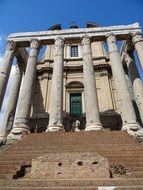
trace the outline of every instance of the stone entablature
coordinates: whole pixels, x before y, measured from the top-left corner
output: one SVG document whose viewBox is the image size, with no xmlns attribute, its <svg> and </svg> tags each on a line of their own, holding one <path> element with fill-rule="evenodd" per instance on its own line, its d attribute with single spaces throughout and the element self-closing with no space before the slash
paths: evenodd
<svg viewBox="0 0 143 190">
<path fill-rule="evenodd" d="M 141 28 L 139 25 L 139 23 L 133 23 L 135 24 L 128 25 L 112 26 L 91 28 L 71 29 L 67 29 L 59 31 L 59 30 L 50 31 L 32 32 L 18 33 L 14 33 L 9 35 L 8 40 L 12 41 L 19 42 L 19 45 L 24 46 L 24 47 L 28 45 L 31 40 L 36 38 L 36 39 L 40 40 L 42 45 L 49 44 L 51 44 L 51 42 L 54 42 L 54 39 L 59 36 L 65 39 L 68 39 L 68 44 L 70 39 L 73 44 L 73 37 L 74 39 L 74 43 L 79 41 L 85 34 L 87 35 L 94 40 L 99 41 L 104 41 L 106 40 L 106 36 L 110 34 L 111 32 L 115 34 L 116 35 L 118 40 L 126 40 L 128 36 L 132 34 L 137 32 L 142 33 Z"/>
</svg>

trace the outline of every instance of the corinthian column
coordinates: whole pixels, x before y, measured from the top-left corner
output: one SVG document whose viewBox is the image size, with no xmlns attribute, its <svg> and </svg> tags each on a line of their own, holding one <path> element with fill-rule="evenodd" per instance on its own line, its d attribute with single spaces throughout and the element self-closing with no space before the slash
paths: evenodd
<svg viewBox="0 0 143 190">
<path fill-rule="evenodd" d="M 118 101 L 123 124 L 122 129 L 123 130 L 137 130 L 141 128 L 139 124 L 137 123 L 134 108 L 132 103 L 130 93 L 129 95 L 128 87 L 126 81 L 125 75 L 118 51 L 118 49 L 116 43 L 116 37 L 113 35 L 115 34 L 110 34 L 107 38 L 108 47 L 109 47 L 110 62 L 112 69 L 114 79 L 118 96 Z"/>
<path fill-rule="evenodd" d="M 64 44 L 63 39 L 59 38 L 58 37 L 55 41 L 54 54 L 53 75 L 52 80 L 52 85 L 51 100 L 50 109 L 49 120 L 49 124 L 47 128 L 46 132 L 55 131 L 60 131 L 64 130 L 63 127 L 63 62 Z"/>
<path fill-rule="evenodd" d="M 15 42 L 11 41 L 9 41 L 7 45 L 6 51 L 1 63 L 0 68 L 0 110 L 1 108 L 4 96 L 6 89 L 7 84 L 10 73 L 11 68 L 14 57 L 14 53 L 16 45 Z"/>
<path fill-rule="evenodd" d="M 142 124 L 143 122 L 143 85 L 142 80 L 141 80 L 136 66 L 134 60 L 130 57 L 128 53 L 125 53 L 124 55 L 124 59 L 126 63 L 128 70 L 129 71 L 131 80 L 133 85 L 133 89 L 135 100 L 139 110 L 141 121 L 142 119 Z"/>
<path fill-rule="evenodd" d="M 83 63 L 84 81 L 84 85 L 85 99 L 86 117 L 86 126 L 85 130 L 87 131 L 94 130 L 99 130 L 103 128 L 100 121 L 99 112 L 98 100 L 97 96 L 95 78 L 95 74 L 93 66 L 92 54 L 91 49 L 90 39 L 88 36 L 84 36 L 82 40 L 83 56 Z"/>
<path fill-rule="evenodd" d="M 132 35 L 132 40 L 138 55 L 138 56 L 142 70 L 143 72 L 143 38 L 141 33 L 136 33 Z"/>
<path fill-rule="evenodd" d="M 16 65 L 15 74 L 13 78 L 12 87 L 11 87 L 9 96 L 6 110 L 4 114 L 4 119 L 2 127 L 0 131 L 0 138 L 6 137 L 7 133 L 11 130 L 14 118 L 15 111 L 18 98 L 22 76 L 22 72 L 18 65 L 18 64 Z"/>
<path fill-rule="evenodd" d="M 30 45 L 31 50 L 30 51 L 26 69 L 24 78 L 21 92 L 19 97 L 18 104 L 15 116 L 14 126 L 11 132 L 12 135 L 13 133 L 15 137 L 12 136 L 12 138 L 20 138 L 22 133 L 30 133 L 29 120 L 31 108 L 31 104 L 33 88 L 34 83 L 36 74 L 37 60 L 37 58 L 39 50 L 40 43 L 39 41 L 35 39 L 34 41 L 33 39 Z"/>
</svg>

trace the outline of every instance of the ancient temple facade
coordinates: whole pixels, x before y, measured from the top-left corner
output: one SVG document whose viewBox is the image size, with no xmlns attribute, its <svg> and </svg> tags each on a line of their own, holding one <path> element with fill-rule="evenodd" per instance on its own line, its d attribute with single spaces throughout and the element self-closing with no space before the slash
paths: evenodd
<svg viewBox="0 0 143 190">
<path fill-rule="evenodd" d="M 75 25 L 69 29 L 62 29 L 58 24 L 47 31 L 39 32 L 20 33 L 10 34 L 8 38 L 8 43 L 5 55 L 1 64 L 0 73 L 0 106 L 2 104 L 14 56 L 17 58 L 17 62 L 16 71 L 11 88 L 11 92 L 9 98 L 9 103 L 5 115 L 5 121 L 2 129 L 1 136 L 5 136 L 9 130 L 11 137 L 18 136 L 22 133 L 50 131 L 74 131 L 74 125 L 76 121 L 80 121 L 79 129 L 88 131 L 93 130 L 101 130 L 105 129 L 114 130 L 126 130 L 130 129 L 135 131 L 141 129 L 143 120 L 143 84 L 136 66 L 134 56 L 135 49 L 139 58 L 139 63 L 143 69 L 143 41 L 141 28 L 138 23 L 124 26 L 98 27 L 92 23 L 88 23 L 86 28 L 79 28 Z M 38 54 L 43 45 L 45 48 L 42 58 L 38 59 Z M 122 41 L 122 47 L 120 50 L 116 41 Z M 31 47 L 29 51 L 26 50 L 27 47 Z M 23 81 L 21 89 L 21 81 Z"/>
<path fill-rule="evenodd" d="M 81 124 L 81 129 L 84 129 L 86 124 L 86 111 L 84 83 L 84 73 L 83 66 L 84 62 L 83 59 L 82 44 L 80 41 L 74 42 L 74 38 L 73 41 L 65 44 L 63 52 L 63 108 L 63 124 L 67 131 L 72 130 L 72 124 L 77 120 L 79 120 Z M 114 128 L 121 126 L 120 117 L 118 113 L 117 102 L 117 97 L 112 73 L 111 68 L 109 61 L 109 56 L 105 49 L 103 42 L 94 42 L 94 40 L 91 44 L 91 49 L 94 77 L 96 84 L 94 84 L 94 88 L 96 88 L 97 94 L 98 103 L 101 120 L 105 127 Z M 47 46 L 42 59 L 38 61 L 37 70 L 37 76 L 34 91 L 33 104 L 31 114 L 31 123 L 35 124 L 38 128 L 38 131 L 42 127 L 48 125 L 48 121 L 50 110 L 50 106 L 52 99 L 51 95 L 52 91 L 53 72 L 54 62 L 54 44 Z"/>
</svg>

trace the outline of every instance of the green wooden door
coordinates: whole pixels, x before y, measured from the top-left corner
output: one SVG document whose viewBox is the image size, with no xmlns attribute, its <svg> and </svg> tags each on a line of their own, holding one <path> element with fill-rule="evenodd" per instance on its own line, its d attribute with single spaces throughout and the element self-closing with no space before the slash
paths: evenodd
<svg viewBox="0 0 143 190">
<path fill-rule="evenodd" d="M 74 93 L 70 94 L 70 114 L 74 116 L 78 116 L 82 115 L 82 102 L 81 93 Z"/>
</svg>

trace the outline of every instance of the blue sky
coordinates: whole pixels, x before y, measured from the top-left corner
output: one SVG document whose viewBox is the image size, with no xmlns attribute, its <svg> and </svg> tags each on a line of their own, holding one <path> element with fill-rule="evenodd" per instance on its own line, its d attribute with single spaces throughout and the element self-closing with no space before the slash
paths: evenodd
<svg viewBox="0 0 143 190">
<path fill-rule="evenodd" d="M 101 25 L 111 25 L 128 24 L 136 22 L 140 22 L 143 26 L 143 0 L 74 0 L 70 1 L 66 0 L 23 0 L 0 0 L 0 30 L 6 35 L 12 32 L 30 31 L 45 30 L 52 25 L 56 23 L 61 23 L 64 27 L 68 27 L 72 21 L 76 21 L 80 26 L 84 27 L 87 21 L 93 21 Z"/>
<path fill-rule="evenodd" d="M 81 27 L 85 27 L 88 21 L 92 21 L 102 26 L 111 25 L 129 24 L 133 23 L 138 22 L 143 26 L 143 0 L 71 0 L 73 1 L 67 0 L 0 0 L 0 57 L 4 52 L 5 48 L 5 44 L 6 38 L 9 33 L 18 32 L 47 30 L 51 26 L 57 23 L 61 23 L 63 28 L 68 28 L 72 22 L 76 22 Z"/>
<path fill-rule="evenodd" d="M 0 0 L 0 60 L 3 55 L 5 48 L 6 39 L 9 33 L 18 32 L 47 30 L 51 26 L 55 24 L 60 23 L 63 28 L 68 28 L 72 22 L 76 22 L 81 27 L 85 27 L 88 21 L 92 21 L 102 26 L 116 25 L 125 24 L 131 24 L 137 22 L 139 22 L 142 27 L 143 25 L 143 0 L 71 0 L 73 1 L 67 0 Z"/>
</svg>

